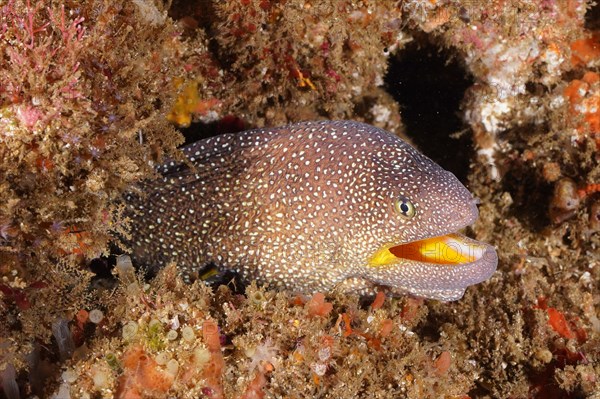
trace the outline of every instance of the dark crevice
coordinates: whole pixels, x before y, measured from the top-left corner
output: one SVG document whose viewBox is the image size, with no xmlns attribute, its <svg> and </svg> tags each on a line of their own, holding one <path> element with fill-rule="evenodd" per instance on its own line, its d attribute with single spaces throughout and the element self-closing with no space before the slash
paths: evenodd
<svg viewBox="0 0 600 399">
<path fill-rule="evenodd" d="M 217 13 L 218 1 L 208 0 L 201 1 L 193 0 L 174 0 L 168 11 L 168 15 L 174 20 L 180 22 L 180 26 L 184 28 L 183 33 L 184 37 L 192 37 L 198 34 L 197 28 L 207 33 L 208 45 L 208 49 L 214 61 L 224 70 L 228 70 L 234 59 L 221 51 L 220 46 L 216 39 L 216 32 L 219 28 L 220 19 Z"/>
<path fill-rule="evenodd" d="M 596 1 L 595 3 L 588 3 L 588 9 L 585 16 L 585 20 L 584 25 L 587 30 L 594 31 L 600 29 L 600 2 Z"/>
<path fill-rule="evenodd" d="M 466 89 L 472 85 L 473 81 L 461 64 L 451 57 L 449 51 L 443 50 L 428 42 L 414 43 L 409 45 L 396 56 L 391 58 L 388 74 L 385 79 L 387 90 L 401 106 L 402 119 L 406 127 L 406 133 L 417 147 L 424 153 L 446 169 L 454 173 L 461 181 L 465 182 L 469 171 L 469 164 L 473 154 L 472 136 L 465 133 L 454 139 L 453 134 L 465 129 L 460 113 L 460 106 Z"/>
<path fill-rule="evenodd" d="M 237 133 L 245 130 L 249 128 L 243 120 L 234 116 L 226 116 L 216 121 L 208 123 L 196 122 L 193 123 L 188 127 L 178 129 L 183 135 L 185 139 L 184 145 L 190 144 L 203 139 L 227 133 Z"/>
</svg>

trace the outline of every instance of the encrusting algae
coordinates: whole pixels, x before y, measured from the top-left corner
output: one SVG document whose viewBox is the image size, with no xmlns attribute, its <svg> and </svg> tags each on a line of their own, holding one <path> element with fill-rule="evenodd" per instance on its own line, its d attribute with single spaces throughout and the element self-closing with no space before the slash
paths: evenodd
<svg viewBox="0 0 600 399">
<path fill-rule="evenodd" d="M 211 0 L 203 2 L 7 0 L 0 3 L 0 397 L 110 398 L 114 397 L 297 398 L 596 398 L 600 388 L 600 170 L 599 166 L 600 8 L 589 1 L 401 1 Z M 479 218 L 464 234 L 497 247 L 498 269 L 489 279 L 466 290 L 462 299 L 450 303 L 407 296 L 392 298 L 379 291 L 374 298 L 316 289 L 305 295 L 231 283 L 210 290 L 198 281 L 186 285 L 176 271 L 187 264 L 164 264 L 154 280 L 140 276 L 156 264 L 119 257 L 97 258 L 131 233 L 128 207 L 117 200 L 161 176 L 155 168 L 169 159 L 182 169 L 194 166 L 176 146 L 199 140 L 198 131 L 224 133 L 315 120 L 356 120 L 398 134 L 411 123 L 410 104 L 396 102 L 408 90 L 430 80 L 441 84 L 433 90 L 414 90 L 432 105 L 418 117 L 438 121 L 439 93 L 455 90 L 461 104 L 445 104 L 449 115 L 459 115 L 464 123 L 434 136 L 428 129 L 410 129 L 411 138 L 437 163 L 453 157 L 458 142 L 471 168 L 451 169 L 479 202 Z M 398 84 L 400 93 L 392 92 L 387 67 L 410 71 L 416 57 L 426 61 L 416 73 Z M 436 58 L 454 62 L 459 76 L 443 62 L 441 75 L 429 68 Z M 378 265 L 395 258 L 393 246 L 378 252 Z M 401 201 L 387 215 L 410 212 L 410 205 Z M 466 92 L 448 83 L 452 78 L 465 81 Z M 155 242 L 156 258 L 170 255 Z"/>
<path fill-rule="evenodd" d="M 293 391 L 300 397 L 318 396 L 326 392 L 344 397 L 354 397 L 365 389 L 382 395 L 391 376 L 396 381 L 398 392 L 432 395 L 441 395 L 448 388 L 435 384 L 430 387 L 428 381 L 443 377 L 458 382 L 457 394 L 466 390 L 469 379 L 455 374 L 451 362 L 441 370 L 437 357 L 443 352 L 431 345 L 426 354 L 416 345 L 417 335 L 411 330 L 424 315 L 425 309 L 409 298 L 379 301 L 378 305 L 363 307 L 356 296 L 336 296 L 333 303 L 323 300 L 322 294 L 316 294 L 312 299 L 267 291 L 251 285 L 245 296 L 233 294 L 225 285 L 213 293 L 199 281 L 189 286 L 181 280 L 173 264 L 161 271 L 150 288 L 143 289 L 143 281 L 119 290 L 116 295 L 123 298 L 111 313 L 120 319 L 106 322 L 93 345 L 84 349 L 86 361 L 73 361 L 67 368 L 67 376 L 76 375 L 77 384 L 63 380 L 62 385 L 69 388 L 72 397 L 160 397 L 168 392 L 177 392 L 180 398 L 211 397 L 281 397 Z M 409 371 L 411 364 L 421 364 L 427 368 L 420 371 Z M 389 352 L 392 347 L 403 348 L 402 354 Z M 114 338 L 120 330 L 126 339 L 118 341 Z M 227 378 L 231 373 L 247 377 L 235 379 Z M 301 387 L 297 383 L 298 379 L 310 382 Z M 134 334 L 128 326 L 133 324 L 137 325 Z M 409 311 L 414 306 L 419 308 L 416 313 Z M 248 298 L 262 298 L 259 303 Z M 160 345 L 153 343 L 158 338 Z"/>
</svg>

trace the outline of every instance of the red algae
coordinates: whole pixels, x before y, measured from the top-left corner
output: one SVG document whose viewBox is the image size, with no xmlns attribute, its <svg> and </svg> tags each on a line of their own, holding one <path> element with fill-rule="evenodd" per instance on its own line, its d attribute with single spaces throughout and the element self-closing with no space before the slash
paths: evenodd
<svg viewBox="0 0 600 399">
<path fill-rule="evenodd" d="M 385 300 L 385 293 L 381 291 L 379 291 L 376 296 L 371 305 L 371 308 L 374 310 L 381 308 Z"/>
<path fill-rule="evenodd" d="M 119 383 L 116 389 L 116 397 L 124 399 L 137 397 L 141 397 L 146 393 L 164 393 L 168 391 L 173 382 L 173 376 L 159 370 L 156 362 L 146 354 L 142 347 L 136 345 L 124 353 L 122 361 L 124 371 L 123 375 L 119 378 Z"/>
<path fill-rule="evenodd" d="M 217 399 L 223 398 L 223 393 L 222 382 L 224 367 L 224 361 L 221 351 L 221 347 L 219 331 L 217 324 L 213 321 L 207 320 L 202 323 L 202 336 L 210 352 L 211 358 L 208 364 L 204 367 L 203 374 L 206 381 L 206 386 L 211 390 L 211 396 Z"/>
<path fill-rule="evenodd" d="M 394 327 L 394 322 L 390 319 L 386 319 L 382 321 L 381 326 L 379 331 L 379 335 L 383 338 L 387 337 L 392 331 Z"/>
<path fill-rule="evenodd" d="M 435 371 L 437 375 L 442 376 L 446 374 L 451 365 L 452 361 L 451 355 L 449 351 L 444 351 L 435 359 L 434 364 Z"/>
<path fill-rule="evenodd" d="M 307 303 L 307 309 L 309 316 L 315 316 L 324 317 L 329 315 L 333 308 L 333 305 L 330 303 L 325 301 L 325 296 L 321 293 L 316 293 Z"/>
<path fill-rule="evenodd" d="M 587 66 L 592 63 L 600 61 L 600 33 L 594 33 L 589 37 L 572 42 L 570 47 L 572 52 L 571 58 L 571 62 L 575 67 L 580 66 Z"/>
<path fill-rule="evenodd" d="M 262 372 L 258 371 L 253 379 L 248 386 L 246 390 L 239 399 L 260 399 L 265 397 L 265 393 L 263 389 L 267 383 L 267 380 L 265 376 Z"/>
<path fill-rule="evenodd" d="M 549 324 L 552 328 L 556 332 L 563 337 L 569 339 L 575 338 L 575 335 L 568 325 L 568 324 L 563 313 L 558 310 L 550 307 L 546 309 L 549 317 Z"/>
</svg>

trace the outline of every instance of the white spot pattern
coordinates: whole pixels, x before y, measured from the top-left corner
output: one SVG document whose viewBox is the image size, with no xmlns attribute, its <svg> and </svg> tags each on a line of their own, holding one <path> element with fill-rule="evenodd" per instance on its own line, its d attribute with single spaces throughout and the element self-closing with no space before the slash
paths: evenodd
<svg viewBox="0 0 600 399">
<path fill-rule="evenodd" d="M 419 266 L 374 268 L 367 265 L 368 259 L 385 243 L 403 243 L 454 232 L 477 219 L 477 210 L 471 195 L 456 178 L 393 134 L 365 124 L 349 121 L 303 122 L 273 129 L 260 129 L 210 138 L 185 147 L 184 152 L 196 170 L 170 161 L 158 169 L 165 176 L 160 180 L 146 183 L 142 189 L 147 195 L 142 198 L 131 195 L 126 198 L 132 210 L 134 259 L 160 268 L 173 259 L 188 274 L 211 262 L 224 269 L 237 270 L 245 279 L 254 279 L 275 287 L 308 293 L 340 287 L 347 291 L 371 292 L 378 285 L 390 286 L 397 292 L 412 292 L 418 295 L 445 298 L 461 293 L 473 280 L 471 271 L 434 273 L 437 282 L 427 277 L 431 271 Z M 408 197 L 416 209 L 416 216 L 411 219 L 402 218 L 394 213 L 394 200 L 400 196 Z"/>
</svg>

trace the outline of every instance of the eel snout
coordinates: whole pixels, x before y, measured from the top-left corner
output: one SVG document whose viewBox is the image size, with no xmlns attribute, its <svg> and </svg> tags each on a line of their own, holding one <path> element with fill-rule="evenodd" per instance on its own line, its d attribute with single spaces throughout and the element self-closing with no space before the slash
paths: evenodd
<svg viewBox="0 0 600 399">
<path fill-rule="evenodd" d="M 389 242 L 382 245 L 369 260 L 369 266 L 372 282 L 390 287 L 392 291 L 407 292 L 420 296 L 445 300 L 456 300 L 462 297 L 467 287 L 485 281 L 496 271 L 498 259 L 494 246 L 475 240 L 456 232 L 476 222 L 479 215 L 477 206 L 478 200 L 473 197 L 463 188 L 461 201 L 439 201 L 450 205 L 443 210 L 444 222 L 420 232 L 424 235 L 402 242 Z"/>
</svg>

